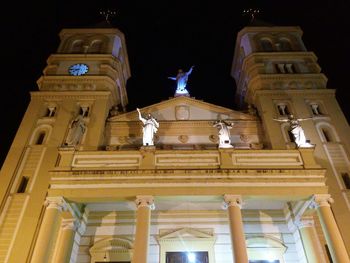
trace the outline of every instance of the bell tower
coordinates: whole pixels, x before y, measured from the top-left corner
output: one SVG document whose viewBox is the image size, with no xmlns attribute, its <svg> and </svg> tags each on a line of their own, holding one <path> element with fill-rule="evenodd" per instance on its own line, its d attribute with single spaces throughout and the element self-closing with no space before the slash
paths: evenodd
<svg viewBox="0 0 350 263">
<path fill-rule="evenodd" d="M 95 28 L 63 29 L 60 33 L 60 43 L 56 53 L 50 55 L 42 75 L 37 82 L 39 90 L 31 92 L 31 100 L 2 168 L 0 178 L 0 214 L 6 215 L 0 219 L 0 262 L 24 262 L 29 257 L 35 243 L 35 239 L 42 216 L 43 206 L 49 185 L 49 172 L 57 166 L 66 151 L 87 150 L 97 150 L 104 146 L 104 135 L 105 121 L 113 107 L 123 112 L 128 102 L 126 83 L 130 75 L 130 70 L 124 34 L 116 28 L 107 27 Z M 48 250 L 47 258 L 52 256 Z M 6 229 L 6 233 L 1 230 Z"/>
<path fill-rule="evenodd" d="M 330 193 L 335 201 L 332 207 L 346 244 L 350 244 L 350 227 L 347 221 L 350 216 L 350 162 L 349 158 L 350 148 L 350 130 L 346 119 L 335 97 L 335 89 L 327 89 L 327 77 L 322 73 L 315 54 L 307 50 L 302 39 L 302 30 L 298 27 L 286 26 L 282 27 L 276 26 L 249 26 L 242 29 L 237 36 L 234 57 L 231 74 L 235 80 L 237 85 L 236 96 L 236 103 L 241 109 L 250 106 L 256 108 L 264 130 L 264 147 L 272 149 L 292 149 L 297 147 L 289 133 L 290 126 L 287 122 L 282 124 L 275 119 L 285 119 L 291 114 L 300 119 L 308 119 L 300 123 L 306 138 L 311 144 L 315 145 L 314 154 L 318 163 L 327 169 L 327 183 Z M 350 245 L 346 247 L 350 252 Z"/>
</svg>

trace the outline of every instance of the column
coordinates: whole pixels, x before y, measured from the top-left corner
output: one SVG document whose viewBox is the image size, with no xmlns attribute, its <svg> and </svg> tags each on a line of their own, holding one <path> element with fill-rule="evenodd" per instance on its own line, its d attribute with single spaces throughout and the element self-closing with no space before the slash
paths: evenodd
<svg viewBox="0 0 350 263">
<path fill-rule="evenodd" d="M 296 226 L 298 227 L 299 231 L 302 241 L 304 249 L 308 262 L 309 263 L 324 263 L 326 262 L 324 256 L 314 225 L 314 221 L 310 218 L 306 219 L 302 218 L 296 222 Z"/>
<path fill-rule="evenodd" d="M 329 194 L 322 194 L 318 195 L 314 195 L 312 207 L 316 208 L 317 212 L 322 228 L 328 247 L 334 263 L 350 263 L 349 257 L 346 250 L 344 243 L 339 230 L 332 212 L 330 207 L 330 203 L 333 203 L 333 200 Z"/>
<path fill-rule="evenodd" d="M 47 263 L 51 248 L 54 240 L 52 238 L 56 236 L 55 233 L 57 222 L 59 221 L 61 213 L 65 205 L 64 199 L 61 197 L 48 197 L 45 202 L 46 209 L 41 225 L 36 243 L 33 253 L 31 261 L 33 263 Z"/>
<path fill-rule="evenodd" d="M 72 249 L 73 247 L 75 234 L 79 225 L 77 220 L 72 218 L 70 219 L 66 219 L 62 220 L 60 232 L 60 236 L 59 241 L 57 247 L 57 253 L 54 262 L 59 263 L 69 263 L 70 261 Z"/>
<path fill-rule="evenodd" d="M 132 259 L 132 263 L 147 263 L 147 259 L 149 243 L 150 225 L 151 212 L 154 208 L 154 201 L 153 196 L 137 196 L 135 202 L 137 206 L 136 229 L 134 245 L 134 250 Z"/>
<path fill-rule="evenodd" d="M 233 256 L 234 262 L 239 263 L 247 263 L 248 259 L 243 224 L 241 212 L 242 202 L 241 196 L 237 195 L 224 195 L 225 205 L 228 211 L 230 227 Z"/>
</svg>

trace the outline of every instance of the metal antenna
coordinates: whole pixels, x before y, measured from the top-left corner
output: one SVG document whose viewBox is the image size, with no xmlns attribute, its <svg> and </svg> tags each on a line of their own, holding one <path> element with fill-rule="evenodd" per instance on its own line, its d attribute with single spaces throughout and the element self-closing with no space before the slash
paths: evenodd
<svg viewBox="0 0 350 263">
<path fill-rule="evenodd" d="M 105 10 L 103 10 L 99 12 L 100 14 L 101 15 L 105 17 L 105 20 L 109 23 L 110 21 L 108 20 L 112 17 L 116 16 L 116 14 L 117 12 L 113 10 L 107 9 Z"/>
<path fill-rule="evenodd" d="M 253 21 L 260 12 L 260 10 L 258 9 L 254 9 L 251 8 L 243 10 L 243 15 L 247 15 L 251 17 L 251 22 Z"/>
</svg>

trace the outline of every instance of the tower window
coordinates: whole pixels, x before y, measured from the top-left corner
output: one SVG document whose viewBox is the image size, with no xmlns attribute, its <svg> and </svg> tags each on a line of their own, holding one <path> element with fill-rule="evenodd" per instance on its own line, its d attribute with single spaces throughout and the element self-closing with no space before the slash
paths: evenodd
<svg viewBox="0 0 350 263">
<path fill-rule="evenodd" d="M 295 73 L 295 71 L 296 73 L 295 68 L 293 64 L 285 64 L 286 71 L 289 73 Z"/>
<path fill-rule="evenodd" d="M 81 40 L 77 40 L 73 42 L 71 48 L 71 53 L 79 53 L 83 52 L 83 41 Z"/>
<path fill-rule="evenodd" d="M 290 63 L 286 64 L 282 63 L 278 63 L 280 64 L 275 64 L 275 66 L 277 73 L 283 73 L 281 74 L 290 73 L 295 73 L 296 71 L 294 65 Z"/>
<path fill-rule="evenodd" d="M 44 132 L 40 132 L 38 136 L 35 144 L 38 145 L 39 145 L 43 144 L 45 137 L 46 133 Z"/>
<path fill-rule="evenodd" d="M 92 42 L 88 50 L 89 53 L 101 53 L 102 43 L 102 41 L 98 40 L 96 40 Z"/>
<path fill-rule="evenodd" d="M 341 173 L 341 176 L 343 180 L 344 184 L 346 188 L 346 189 L 350 189 L 350 175 L 347 173 Z"/>
<path fill-rule="evenodd" d="M 28 185 L 29 178 L 25 176 L 24 175 L 21 179 L 21 181 L 17 190 L 17 193 L 25 193 L 27 185 Z"/>
<path fill-rule="evenodd" d="M 267 52 L 271 52 L 273 51 L 273 47 L 271 41 L 267 39 L 261 39 L 260 42 L 261 48 L 262 46 L 262 51 Z"/>
<path fill-rule="evenodd" d="M 283 116 L 291 114 L 290 113 L 290 112 L 286 104 L 278 104 L 277 106 L 279 114 Z"/>
<path fill-rule="evenodd" d="M 279 51 L 292 51 L 292 49 L 290 41 L 286 39 L 283 39 L 279 41 L 276 45 Z"/>
<path fill-rule="evenodd" d="M 328 259 L 330 263 L 333 263 L 332 257 L 329 249 L 327 244 L 325 244 L 325 248 Z"/>
<path fill-rule="evenodd" d="M 56 107 L 52 106 L 50 107 L 48 107 L 46 111 L 45 117 L 50 117 L 50 118 L 55 116 L 56 111 Z"/>
<path fill-rule="evenodd" d="M 310 105 L 313 115 L 322 115 L 322 113 L 321 113 L 319 105 L 317 103 L 314 103 L 310 104 Z"/>
<path fill-rule="evenodd" d="M 321 130 L 323 137 L 325 142 L 334 142 L 336 141 L 334 136 L 332 130 L 331 130 L 327 127 L 323 127 Z"/>
<path fill-rule="evenodd" d="M 88 117 L 89 115 L 90 107 L 86 106 L 81 106 L 79 111 L 79 115 L 81 115 L 83 117 Z"/>
</svg>

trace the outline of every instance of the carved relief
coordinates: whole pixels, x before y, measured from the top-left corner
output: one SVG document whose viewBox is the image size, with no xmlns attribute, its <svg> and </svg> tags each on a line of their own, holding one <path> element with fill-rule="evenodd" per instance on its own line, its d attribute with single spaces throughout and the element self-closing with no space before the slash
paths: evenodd
<svg viewBox="0 0 350 263">
<path fill-rule="evenodd" d="M 179 141 L 183 143 L 186 143 L 188 141 L 189 137 L 186 135 L 180 135 L 178 138 Z"/>
<path fill-rule="evenodd" d="M 189 107 L 184 105 L 179 105 L 181 106 L 176 106 L 175 109 L 175 116 L 177 120 L 188 120 L 190 116 Z"/>
</svg>

